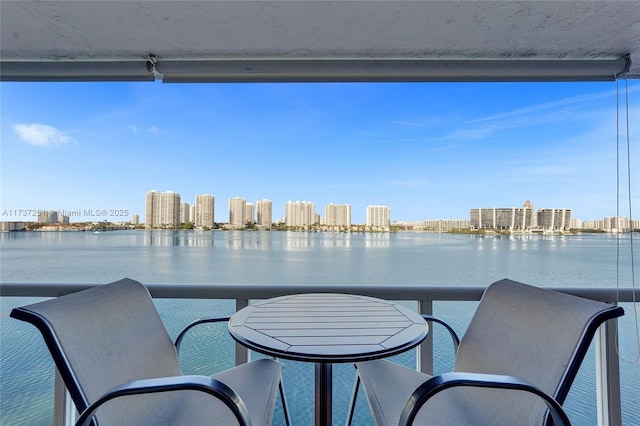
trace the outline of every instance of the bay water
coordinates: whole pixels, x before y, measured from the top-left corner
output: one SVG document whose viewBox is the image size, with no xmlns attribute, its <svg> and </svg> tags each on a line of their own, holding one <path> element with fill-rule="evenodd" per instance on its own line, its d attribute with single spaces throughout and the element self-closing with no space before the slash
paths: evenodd
<svg viewBox="0 0 640 426">
<path fill-rule="evenodd" d="M 146 283 L 393 285 L 404 286 L 485 286 L 504 277 L 543 287 L 628 287 L 632 286 L 631 249 L 635 250 L 633 259 L 640 259 L 640 244 L 634 245 L 630 235 L 619 236 L 606 234 L 481 236 L 426 233 L 324 233 L 265 231 L 151 231 L 134 230 L 105 232 L 24 232 L 0 234 L 0 282 L 105 283 L 128 277 Z M 41 300 L 32 298 L 1 298 L 0 303 L 0 425 L 51 425 L 53 411 L 53 364 L 38 332 L 31 326 L 7 317 L 12 308 Z M 179 358 L 184 374 L 212 374 L 232 366 L 234 345 L 224 326 L 215 325 L 194 331 L 185 341 Z M 635 305 L 622 304 L 627 314 L 620 321 L 621 387 L 624 425 L 640 425 L 640 366 L 632 360 L 638 356 Z M 294 426 L 313 424 L 313 365 L 285 361 L 284 383 Z M 234 312 L 234 302 L 226 300 L 183 300 L 156 299 L 156 304 L 171 335 L 175 337 L 182 327 L 199 317 Z M 596 421 L 594 351 L 592 347 L 565 404 L 573 425 L 595 425 Z M 334 424 L 344 424 L 354 377 L 353 365 L 335 365 L 334 370 Z M 452 324 L 459 334 L 463 334 L 476 306 L 475 302 L 437 302 L 434 313 Z M 453 364 L 453 354 L 447 334 L 435 328 L 435 373 L 449 371 Z M 366 402 L 361 394 L 357 405 L 355 425 L 372 425 Z M 406 366 L 415 366 L 415 351 L 410 351 L 393 359 Z M 274 424 L 280 424 L 283 412 L 278 408 Z"/>
</svg>

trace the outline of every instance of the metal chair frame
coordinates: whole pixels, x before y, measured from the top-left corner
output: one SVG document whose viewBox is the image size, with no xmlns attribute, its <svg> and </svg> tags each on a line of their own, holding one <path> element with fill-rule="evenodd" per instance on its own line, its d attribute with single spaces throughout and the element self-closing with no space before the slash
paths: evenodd
<svg viewBox="0 0 640 426">
<path fill-rule="evenodd" d="M 550 395 L 539 389 L 533 384 L 520 378 L 508 375 L 486 374 L 463 372 L 449 372 L 428 379 L 413 392 L 403 409 L 399 425 L 412 425 L 414 420 L 420 409 L 428 400 L 440 392 L 453 387 L 478 387 L 524 391 L 533 394 L 542 399 L 549 409 L 545 424 L 562 425 L 571 425 L 570 421 L 562 406 L 567 396 L 583 360 L 598 328 L 605 322 L 624 315 L 623 307 L 612 305 L 608 309 L 604 309 L 592 317 L 586 326 L 584 332 L 555 393 Z M 423 318 L 428 322 L 434 322 L 444 326 L 451 336 L 456 356 L 460 340 L 453 328 L 443 320 L 432 315 L 423 314 Z M 351 426 L 353 418 L 358 391 L 360 384 L 360 377 L 356 375 L 346 424 Z"/>
<path fill-rule="evenodd" d="M 80 414 L 76 422 L 76 426 L 97 425 L 97 421 L 93 416 L 96 410 L 105 403 L 113 399 L 132 395 L 189 390 L 203 392 L 221 400 L 231 411 L 241 425 L 250 426 L 251 422 L 248 410 L 241 398 L 235 391 L 221 381 L 208 376 L 188 375 L 137 380 L 119 385 L 108 391 L 97 400 L 90 404 L 82 391 L 78 380 L 68 360 L 63 351 L 52 326 L 46 318 L 38 313 L 31 310 L 27 307 L 15 307 L 10 314 L 12 318 L 30 323 L 39 330 L 73 401 Z M 179 334 L 174 343 L 177 353 L 186 333 L 194 327 L 201 324 L 229 321 L 229 316 L 218 316 L 198 319 L 185 327 Z M 279 388 L 280 398 L 282 403 L 286 425 L 290 426 L 290 418 L 282 381 L 280 381 Z"/>
</svg>

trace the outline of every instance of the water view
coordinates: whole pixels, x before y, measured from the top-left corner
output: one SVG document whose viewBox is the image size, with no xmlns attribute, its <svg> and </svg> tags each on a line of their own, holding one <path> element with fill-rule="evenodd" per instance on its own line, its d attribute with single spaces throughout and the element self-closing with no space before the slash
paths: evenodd
<svg viewBox="0 0 640 426">
<path fill-rule="evenodd" d="M 535 285 L 550 287 L 615 287 L 618 276 L 621 287 L 631 287 L 631 237 L 601 234 L 560 236 L 548 235 L 489 236 L 424 233 L 325 233 L 258 231 L 115 231 L 111 232 L 25 232 L 0 234 L 1 282 L 62 282 L 105 283 L 128 277 L 146 283 L 394 285 L 401 286 L 484 286 L 505 277 Z M 18 298 L 1 298 L 0 423 L 10 425 L 45 425 L 51 423 L 53 412 L 53 364 L 35 328 L 7 317 L 12 307 L 32 303 L 36 299 Z M 232 366 L 234 345 L 225 328 L 213 328 L 186 340 L 180 357 L 185 374 L 210 374 Z M 620 321 L 621 386 L 624 425 L 640 425 L 639 365 L 628 362 L 637 356 L 636 333 L 633 304 L 622 304 L 627 314 Z M 313 366 L 285 361 L 284 384 L 294 424 L 313 424 Z M 175 300 L 157 299 L 156 303 L 171 335 L 175 336 L 183 326 L 201 316 L 234 312 L 234 302 L 225 300 Z M 596 425 L 594 356 L 591 350 L 565 404 L 574 425 Z M 343 424 L 354 377 L 352 365 L 340 365 L 334 368 L 334 424 Z M 458 333 L 462 334 L 475 308 L 475 303 L 440 302 L 435 305 L 436 314 L 451 323 Z M 435 330 L 435 367 L 437 373 L 451 369 L 453 357 L 446 335 Z M 356 425 L 372 424 L 364 398 L 358 402 Z M 415 365 L 415 350 L 397 357 L 397 361 L 406 365 Z M 282 412 L 278 409 L 275 424 L 281 420 Z M 636 243 L 635 258 L 640 254 Z"/>
</svg>

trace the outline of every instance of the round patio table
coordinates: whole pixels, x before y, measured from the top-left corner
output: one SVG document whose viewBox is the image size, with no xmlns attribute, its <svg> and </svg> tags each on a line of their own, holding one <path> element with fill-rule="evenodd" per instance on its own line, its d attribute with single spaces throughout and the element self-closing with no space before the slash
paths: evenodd
<svg viewBox="0 0 640 426">
<path fill-rule="evenodd" d="M 246 347 L 261 353 L 279 358 L 315 363 L 315 426 L 332 425 L 332 363 L 359 362 L 391 356 L 404 352 L 418 345 L 428 334 L 428 325 L 420 315 L 400 303 L 359 295 L 328 293 L 313 293 L 282 296 L 258 302 L 242 309 L 233 315 L 229 322 L 229 330 L 234 339 Z"/>
</svg>

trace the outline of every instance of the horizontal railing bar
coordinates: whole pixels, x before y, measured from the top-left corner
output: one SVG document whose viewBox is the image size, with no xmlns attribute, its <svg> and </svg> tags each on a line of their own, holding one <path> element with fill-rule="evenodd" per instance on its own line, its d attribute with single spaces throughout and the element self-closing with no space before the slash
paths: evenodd
<svg viewBox="0 0 640 426">
<path fill-rule="evenodd" d="M 479 286 L 420 286 L 386 285 L 286 284 L 155 284 L 145 284 L 153 297 L 160 298 L 193 299 L 263 299 L 295 293 L 324 293 L 329 292 L 357 294 L 394 300 L 420 300 L 461 301 L 478 301 L 486 288 Z M 0 288 L 0 297 L 56 297 L 100 285 L 89 283 L 1 283 Z M 640 302 L 640 289 L 625 288 L 559 287 L 549 287 L 554 290 L 587 298 L 607 302 Z"/>
</svg>

